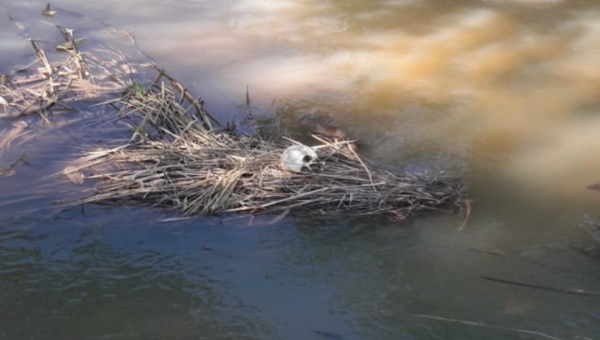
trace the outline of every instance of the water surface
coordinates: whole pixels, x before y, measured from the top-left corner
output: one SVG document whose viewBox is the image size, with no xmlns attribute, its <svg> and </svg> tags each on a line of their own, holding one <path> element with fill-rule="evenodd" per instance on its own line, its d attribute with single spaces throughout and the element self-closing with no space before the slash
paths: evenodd
<svg viewBox="0 0 600 340">
<path fill-rule="evenodd" d="M 0 339 L 19 339 L 539 339 L 536 334 L 417 317 L 425 315 L 539 332 L 561 339 L 596 339 L 600 333 L 597 297 L 547 291 L 485 280 L 481 276 L 561 289 L 599 290 L 599 263 L 572 248 L 596 245 L 581 225 L 585 215 L 599 216 L 600 196 L 585 187 L 600 181 L 600 23 L 600 4 L 594 1 L 193 1 L 108 1 L 98 4 L 67 1 L 52 3 L 60 9 L 55 19 L 36 18 L 45 4 L 29 1 L 6 1 L 1 8 L 1 72 L 28 61 L 32 53 L 25 33 L 44 41 L 53 39 L 54 32 L 46 22 L 60 22 L 106 44 L 126 48 L 128 40 L 106 33 L 112 28 L 133 33 L 139 48 L 205 99 L 208 109 L 222 119 L 240 119 L 248 85 L 254 113 L 275 116 L 286 133 L 303 135 L 322 119 L 333 119 L 362 142 L 362 152 L 377 163 L 390 168 L 449 173 L 464 178 L 473 200 L 473 212 L 466 229 L 458 233 L 461 217 L 429 215 L 401 224 L 383 220 L 317 222 L 305 219 L 289 219 L 269 225 L 270 218 L 250 220 L 242 217 L 202 218 L 166 223 L 159 220 L 173 215 L 145 209 L 88 207 L 61 211 L 51 204 L 64 195 L 55 189 L 57 179 L 48 177 L 85 144 L 79 135 L 46 134 L 43 140 L 17 140 L 3 150 L 0 167 L 5 167 L 24 151 L 30 156 L 30 166 L 20 166 L 13 177 L 0 178 Z M 17 30 L 7 15 L 28 24 L 26 33 Z M 11 130 L 13 121 L 0 121 L 1 133 Z"/>
</svg>

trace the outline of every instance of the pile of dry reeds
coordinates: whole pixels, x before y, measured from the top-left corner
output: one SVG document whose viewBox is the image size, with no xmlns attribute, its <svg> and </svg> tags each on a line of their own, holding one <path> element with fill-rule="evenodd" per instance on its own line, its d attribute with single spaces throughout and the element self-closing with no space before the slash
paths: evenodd
<svg viewBox="0 0 600 340">
<path fill-rule="evenodd" d="M 349 147 L 346 141 L 331 141 L 316 137 L 321 144 L 316 146 L 322 164 L 319 170 L 298 174 L 283 169 L 280 164 L 281 153 L 293 141 L 281 142 L 266 141 L 257 136 L 251 136 L 237 133 L 233 125 L 223 126 L 205 111 L 200 100 L 194 100 L 176 80 L 162 72 L 147 88 L 136 85 L 121 99 L 110 104 L 120 106 L 119 117 L 129 121 L 133 135 L 128 143 L 118 147 L 90 153 L 64 171 L 67 176 L 99 181 L 80 203 L 112 202 L 138 203 L 177 209 L 184 215 L 236 212 L 283 214 L 310 216 L 341 214 L 345 216 L 390 215 L 401 220 L 417 212 L 435 209 L 452 209 L 464 206 L 464 186 L 459 180 L 448 178 L 432 178 L 411 173 L 396 174 L 374 168 Z"/>
</svg>

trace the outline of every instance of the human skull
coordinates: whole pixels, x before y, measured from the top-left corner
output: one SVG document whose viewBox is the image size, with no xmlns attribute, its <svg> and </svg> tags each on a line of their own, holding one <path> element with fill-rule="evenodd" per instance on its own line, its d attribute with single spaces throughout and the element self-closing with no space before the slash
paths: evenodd
<svg viewBox="0 0 600 340">
<path fill-rule="evenodd" d="M 318 160 L 318 156 L 316 151 L 312 148 L 304 145 L 292 145 L 284 150 L 281 156 L 281 162 L 284 168 L 297 173 L 301 173 L 304 168 L 312 170 L 310 165 L 317 164 Z"/>
</svg>

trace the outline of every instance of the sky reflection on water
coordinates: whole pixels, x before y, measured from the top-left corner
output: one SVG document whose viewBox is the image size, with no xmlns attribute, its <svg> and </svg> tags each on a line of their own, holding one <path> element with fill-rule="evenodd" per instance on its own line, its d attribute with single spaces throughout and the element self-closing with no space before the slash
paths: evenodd
<svg viewBox="0 0 600 340">
<path fill-rule="evenodd" d="M 297 218 L 274 226 L 261 219 L 249 227 L 246 219 L 195 219 L 173 223 L 157 223 L 161 212 L 122 208 L 108 212 L 96 207 L 55 212 L 52 203 L 64 194 L 53 190 L 51 177 L 73 146 L 81 146 L 81 140 L 57 136 L 41 141 L 12 145 L 0 159 L 1 168 L 25 150 L 33 161 L 11 178 L 0 178 L 0 302 L 0 338 L 167 339 L 319 339 L 337 337 L 344 339 L 531 339 L 528 334 L 415 318 L 412 314 L 425 314 L 539 331 L 565 339 L 595 337 L 600 331 L 596 299 L 489 282 L 479 278 L 485 276 L 559 288 L 594 290 L 598 285 L 598 264 L 570 247 L 596 244 L 580 226 L 583 214 L 598 215 L 599 196 L 585 187 L 600 180 L 599 98 L 600 6 L 592 1 L 329 1 L 251 1 L 150 1 L 89 3 L 64 1 L 54 4 L 85 15 L 59 14 L 56 19 L 76 22 L 89 37 L 112 44 L 109 26 L 134 32 L 140 48 L 206 99 L 209 110 L 222 118 L 238 118 L 248 84 L 256 112 L 282 117 L 289 133 L 304 134 L 315 117 L 334 118 L 365 145 L 362 151 L 384 167 L 441 170 L 466 178 L 475 207 L 467 229 L 458 234 L 459 216 L 426 216 L 398 226 L 388 221 L 337 221 L 329 226 Z M 11 21 L 0 21 L 3 71 L 31 56 L 31 49 Z M 42 40 L 52 40 L 55 33 L 31 14 L 41 11 L 39 3 L 10 1 L 3 6 Z M 28 229 L 17 237 L 13 233 L 24 227 Z M 10 125 L 2 120 L 1 131 Z"/>
</svg>

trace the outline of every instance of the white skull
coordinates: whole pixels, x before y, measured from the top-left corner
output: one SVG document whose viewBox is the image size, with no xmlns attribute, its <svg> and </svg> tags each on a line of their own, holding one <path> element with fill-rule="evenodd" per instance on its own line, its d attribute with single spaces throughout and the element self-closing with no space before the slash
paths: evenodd
<svg viewBox="0 0 600 340">
<path fill-rule="evenodd" d="M 297 173 L 301 173 L 303 168 L 308 168 L 308 170 L 312 170 L 311 165 L 318 163 L 318 157 L 317 153 L 313 148 L 303 145 L 293 145 L 284 150 L 281 156 L 281 160 L 283 167 L 289 170 Z"/>
</svg>

